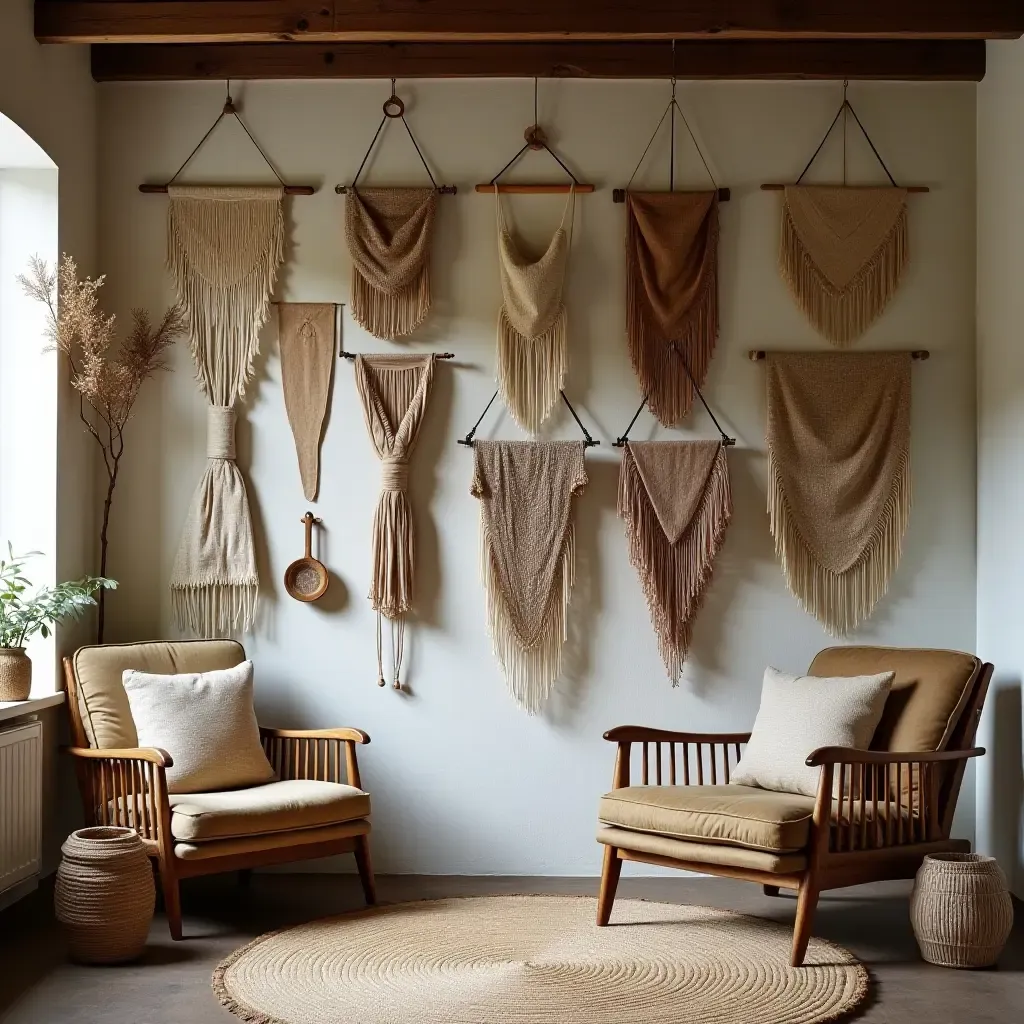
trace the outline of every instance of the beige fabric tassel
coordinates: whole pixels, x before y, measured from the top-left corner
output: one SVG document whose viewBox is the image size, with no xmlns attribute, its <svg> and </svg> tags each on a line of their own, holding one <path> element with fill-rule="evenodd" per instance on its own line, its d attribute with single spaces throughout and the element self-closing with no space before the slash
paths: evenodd
<svg viewBox="0 0 1024 1024">
<path fill-rule="evenodd" d="M 279 340 L 282 386 L 286 410 L 294 439 L 304 497 L 313 502 L 318 495 L 321 439 L 333 374 L 336 320 L 336 306 L 332 303 L 279 303 L 278 307 L 279 325 Z"/>
<path fill-rule="evenodd" d="M 910 433 L 910 355 L 905 353 L 805 354 L 768 354 L 768 440 L 769 468 L 768 511 L 776 551 L 792 594 L 833 636 L 844 637 L 871 615 L 899 564 L 911 506 Z"/>
<path fill-rule="evenodd" d="M 718 441 L 627 443 L 624 449 L 619 481 L 618 514 L 624 520 L 631 561 L 641 580 L 663 662 L 673 685 L 677 685 L 691 642 L 694 619 L 701 606 L 733 511 L 726 450 Z"/>
<path fill-rule="evenodd" d="M 178 299 L 188 316 L 191 350 L 199 382 L 211 405 L 208 411 L 208 466 L 193 497 L 171 576 L 171 598 L 179 628 L 206 638 L 252 629 L 257 612 L 258 578 L 250 512 L 244 481 L 235 463 L 235 405 L 250 378 L 278 267 L 283 259 L 283 188 L 192 187 L 168 186 L 168 262 Z"/>
<path fill-rule="evenodd" d="M 571 189 L 561 221 L 544 253 L 535 262 L 525 258 L 513 239 L 502 212 L 500 194 L 496 189 L 499 265 L 503 297 L 497 332 L 498 391 L 516 422 L 531 434 L 536 434 L 551 411 L 564 384 L 568 366 L 566 312 L 562 301 L 575 207 L 575 192 Z"/>
<path fill-rule="evenodd" d="M 908 260 L 906 188 L 854 188 L 823 186 L 788 186 L 784 193 L 780 255 L 780 269 L 795 298 L 815 328 L 828 340 L 841 348 L 849 345 L 862 335 L 886 307 L 899 285 Z"/>
<path fill-rule="evenodd" d="M 560 674 L 562 650 L 567 637 L 568 607 L 575 579 L 575 539 L 572 518 L 572 499 L 587 483 L 583 442 L 474 442 L 475 469 L 471 492 L 481 503 L 481 571 L 487 598 L 488 626 L 494 649 L 514 701 L 530 714 L 538 713 Z"/>
<path fill-rule="evenodd" d="M 384 686 L 382 639 L 382 616 L 392 620 L 393 686 L 400 689 L 406 615 L 413 609 L 415 565 L 414 532 L 408 494 L 409 464 L 413 447 L 422 424 L 434 372 L 435 358 L 433 354 L 425 356 L 386 355 L 356 357 L 356 382 L 371 443 L 382 465 L 382 489 L 373 521 L 371 585 L 368 596 L 371 606 L 377 613 L 378 685 Z"/>
<path fill-rule="evenodd" d="M 353 267 L 351 290 L 351 309 L 355 321 L 376 337 L 390 341 L 410 334 L 426 319 L 431 301 L 429 263 L 438 192 L 432 188 L 353 188 L 347 192 L 345 208 L 345 232 Z"/>
</svg>

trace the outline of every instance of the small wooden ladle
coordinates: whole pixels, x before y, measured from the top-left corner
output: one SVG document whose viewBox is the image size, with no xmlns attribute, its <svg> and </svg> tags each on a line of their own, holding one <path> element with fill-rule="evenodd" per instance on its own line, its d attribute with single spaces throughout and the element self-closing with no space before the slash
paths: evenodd
<svg viewBox="0 0 1024 1024">
<path fill-rule="evenodd" d="M 312 513 L 307 511 L 301 521 L 305 526 L 305 553 L 303 557 L 292 562 L 287 568 L 284 575 L 284 585 L 288 594 L 295 599 L 304 602 L 312 602 L 318 600 L 326 592 L 329 582 L 329 574 L 327 568 L 319 561 L 312 557 L 311 544 L 313 523 L 320 524 L 322 520 L 314 517 Z"/>
</svg>

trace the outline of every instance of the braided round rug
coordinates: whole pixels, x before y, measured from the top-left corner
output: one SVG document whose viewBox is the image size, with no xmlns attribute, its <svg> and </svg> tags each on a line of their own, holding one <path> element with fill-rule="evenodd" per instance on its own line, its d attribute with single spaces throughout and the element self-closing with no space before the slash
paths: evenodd
<svg viewBox="0 0 1024 1024">
<path fill-rule="evenodd" d="M 616 901 L 610 927 L 596 928 L 594 899 L 566 896 L 507 896 L 445 899 L 372 908 L 271 933 L 236 951 L 215 970 L 212 987 L 223 1005 L 250 1024 L 732 1024 L 817 1024 L 842 1018 L 866 999 L 868 972 L 848 950 L 812 937 L 803 968 L 789 967 L 791 932 L 789 927 L 718 909 L 626 900 Z"/>
</svg>

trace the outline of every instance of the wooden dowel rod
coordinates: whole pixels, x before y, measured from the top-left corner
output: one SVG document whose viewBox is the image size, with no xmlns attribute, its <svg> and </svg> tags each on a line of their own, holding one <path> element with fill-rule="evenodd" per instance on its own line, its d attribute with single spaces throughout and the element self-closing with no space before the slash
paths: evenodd
<svg viewBox="0 0 1024 1024">
<path fill-rule="evenodd" d="M 581 183 L 574 186 L 567 184 L 501 184 L 484 183 L 475 185 L 475 192 L 480 193 L 493 193 L 497 191 L 504 194 L 566 194 L 572 190 L 578 193 L 592 193 L 596 190 L 594 185 Z"/>
<path fill-rule="evenodd" d="M 443 352 L 439 353 L 433 353 L 435 358 L 443 360 L 450 360 L 455 358 L 454 353 L 448 352 Z M 339 357 L 352 361 L 356 359 L 358 353 L 346 352 L 341 352 Z M 416 354 L 410 352 L 410 357 L 414 357 Z M 432 353 L 423 353 L 424 357 Z"/>
<path fill-rule="evenodd" d="M 621 188 L 615 188 L 612 193 L 612 199 L 614 203 L 624 203 L 626 198 L 627 189 Z M 718 197 L 719 202 L 726 202 L 731 200 L 731 189 L 727 187 L 717 189 Z M 684 194 L 687 190 L 677 189 L 671 191 L 677 191 Z M 703 190 L 697 189 L 688 191 L 698 192 Z M 657 190 L 639 190 L 642 191 L 659 191 Z"/>
<path fill-rule="evenodd" d="M 436 187 L 435 191 L 440 195 L 457 195 L 457 185 L 441 185 Z M 343 184 L 337 184 L 334 188 L 335 193 L 340 195 L 348 193 L 352 188 Z M 412 188 L 416 186 L 392 186 L 395 188 Z M 367 188 L 380 186 L 366 186 Z"/>
<path fill-rule="evenodd" d="M 764 183 L 759 187 L 764 191 L 782 191 L 788 187 L 797 187 L 794 185 L 788 185 L 780 183 Z M 883 184 L 878 185 L 846 185 L 824 186 L 822 187 L 839 187 L 851 189 L 863 189 L 882 188 L 893 187 Z M 908 193 L 921 194 L 930 193 L 930 187 L 926 186 L 903 186 Z"/>
<path fill-rule="evenodd" d="M 922 361 L 930 359 L 930 350 L 913 350 L 909 353 L 912 359 Z M 764 350 L 750 350 L 748 356 L 751 361 L 758 361 L 765 360 L 768 353 Z M 884 354 L 881 352 L 875 351 L 870 354 Z"/>
<path fill-rule="evenodd" d="M 317 190 L 315 186 L 305 185 L 286 185 L 283 190 L 285 195 L 302 196 L 309 196 L 314 195 Z M 161 185 L 157 184 L 140 184 L 139 191 L 146 194 L 166 194 L 169 187 L 165 184 Z"/>
</svg>

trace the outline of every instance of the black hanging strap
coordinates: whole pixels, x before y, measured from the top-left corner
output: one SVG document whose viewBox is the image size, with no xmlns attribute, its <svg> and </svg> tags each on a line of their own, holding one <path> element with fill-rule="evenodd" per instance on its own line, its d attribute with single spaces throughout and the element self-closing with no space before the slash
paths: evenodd
<svg viewBox="0 0 1024 1024">
<path fill-rule="evenodd" d="M 600 446 L 600 441 L 594 439 L 585 426 L 566 396 L 564 391 L 560 390 L 561 397 L 583 434 L 585 448 Z M 496 390 L 489 401 L 478 419 L 466 436 L 457 440 L 458 444 L 469 447 L 473 446 L 475 434 L 490 408 L 500 392 Z"/>
</svg>

